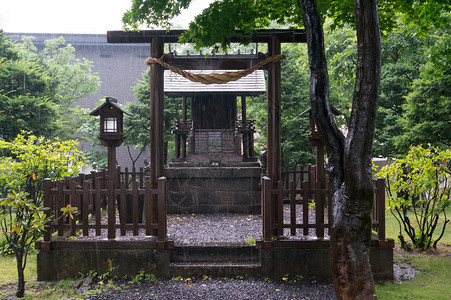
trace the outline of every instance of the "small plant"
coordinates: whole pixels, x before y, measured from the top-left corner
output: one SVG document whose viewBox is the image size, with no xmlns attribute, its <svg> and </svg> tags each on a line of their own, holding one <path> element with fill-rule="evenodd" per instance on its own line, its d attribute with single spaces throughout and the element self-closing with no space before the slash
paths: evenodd
<svg viewBox="0 0 451 300">
<path fill-rule="evenodd" d="M 237 275 L 236 278 L 238 280 L 242 280 L 245 278 L 243 276 L 239 275 Z"/>
<path fill-rule="evenodd" d="M 143 281 L 154 282 L 158 282 L 158 281 L 157 277 L 153 274 L 152 273 L 148 274 L 142 269 L 139 273 L 134 276 L 129 282 L 132 283 L 138 283 Z"/>
<path fill-rule="evenodd" d="M 13 255 L 14 253 L 12 248 L 6 239 L 0 239 L 0 255 L 6 256 Z"/>
<path fill-rule="evenodd" d="M 311 200 L 311 203 L 310 201 L 308 205 L 309 209 L 314 209 L 315 207 L 315 201 L 313 200 Z"/>
<path fill-rule="evenodd" d="M 251 245 L 255 245 L 256 243 L 255 237 L 254 239 L 252 236 L 250 236 L 246 239 L 245 240 L 246 244 Z"/>
<path fill-rule="evenodd" d="M 171 278 L 171 281 L 182 281 L 185 279 L 181 276 L 175 276 Z"/>
</svg>

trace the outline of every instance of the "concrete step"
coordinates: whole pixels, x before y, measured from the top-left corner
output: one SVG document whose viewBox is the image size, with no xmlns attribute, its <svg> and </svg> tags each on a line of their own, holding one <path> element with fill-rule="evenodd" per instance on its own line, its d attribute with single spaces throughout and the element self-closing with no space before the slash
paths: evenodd
<svg viewBox="0 0 451 300">
<path fill-rule="evenodd" d="M 234 244 L 212 245 L 205 244 L 201 245 L 193 245 L 175 246 L 171 254 L 171 263 L 188 263 L 195 264 L 200 263 L 231 264 L 260 264 L 260 250 L 254 246 L 238 244 L 239 245 Z"/>
<path fill-rule="evenodd" d="M 169 275 L 173 277 L 175 276 L 190 277 L 203 277 L 201 276 L 224 277 L 249 276 L 258 276 L 261 272 L 261 265 L 258 263 L 213 263 L 182 263 L 171 263 L 169 266 Z"/>
</svg>

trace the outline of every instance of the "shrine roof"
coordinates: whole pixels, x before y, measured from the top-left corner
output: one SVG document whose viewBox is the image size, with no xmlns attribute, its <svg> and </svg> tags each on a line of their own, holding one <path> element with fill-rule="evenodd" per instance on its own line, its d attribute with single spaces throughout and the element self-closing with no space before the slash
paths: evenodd
<svg viewBox="0 0 451 300">
<path fill-rule="evenodd" d="M 246 95 L 250 96 L 262 94 L 266 92 L 266 87 L 264 75 L 264 70 L 257 70 L 250 74 L 238 80 L 229 82 L 224 84 L 204 84 L 196 82 L 193 82 L 185 78 L 180 75 L 168 70 L 164 70 L 164 91 L 165 95 L 173 97 L 186 95 L 186 96 L 203 93 L 224 93 L 238 95 Z M 224 73 L 226 70 L 184 70 L 189 72 L 196 73 L 210 74 L 211 73 Z"/>
</svg>

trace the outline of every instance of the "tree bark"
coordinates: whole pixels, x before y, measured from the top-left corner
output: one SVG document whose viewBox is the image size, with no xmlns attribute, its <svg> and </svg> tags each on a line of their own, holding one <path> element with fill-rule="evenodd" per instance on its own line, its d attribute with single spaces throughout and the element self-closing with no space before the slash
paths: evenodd
<svg viewBox="0 0 451 300">
<path fill-rule="evenodd" d="M 24 271 L 23 264 L 23 253 L 19 250 L 14 250 L 16 259 L 18 276 L 18 284 L 16 293 L 16 297 L 18 298 L 22 298 L 24 297 L 25 285 Z"/>
<path fill-rule="evenodd" d="M 374 199 L 374 187 L 371 174 L 371 151 L 374 134 L 380 78 L 380 34 L 377 7 L 377 0 L 354 0 L 358 50 L 356 77 L 350 121 L 346 139 L 340 132 L 333 119 L 329 101 L 329 82 L 325 54 L 323 30 L 315 0 L 300 0 L 304 25 L 306 30 L 310 72 L 310 95 L 312 112 L 317 122 L 318 129 L 322 134 L 328 155 L 328 168 L 332 201 L 331 240 L 331 268 L 337 299 L 371 299 L 376 298 L 369 259 L 369 244 L 371 237 L 371 212 Z"/>
</svg>

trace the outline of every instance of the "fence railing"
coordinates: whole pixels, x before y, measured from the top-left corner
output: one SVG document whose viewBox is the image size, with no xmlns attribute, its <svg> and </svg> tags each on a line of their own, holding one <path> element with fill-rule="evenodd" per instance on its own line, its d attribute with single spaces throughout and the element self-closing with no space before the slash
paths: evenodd
<svg viewBox="0 0 451 300">
<path fill-rule="evenodd" d="M 137 236 L 141 228 L 145 230 L 145 235 L 156 235 L 159 241 L 165 240 L 167 227 L 166 222 L 166 205 L 167 185 L 165 177 L 159 177 L 156 188 L 151 188 L 151 183 L 147 180 L 142 168 L 137 172 L 133 169 L 130 173 L 127 168 L 122 173 L 119 167 L 114 176 L 109 177 L 107 171 L 93 172 L 86 175 L 82 174 L 76 177 L 67 177 L 63 180 L 57 181 L 46 179 L 44 183 L 44 206 L 50 208 L 45 212 L 49 216 L 54 216 L 44 236 L 44 241 L 51 241 L 52 236 L 55 232 L 58 236 L 104 236 L 111 239 L 121 236 L 130 235 Z M 61 209 L 68 206 L 77 207 L 78 211 L 73 217 L 63 215 Z"/>
<path fill-rule="evenodd" d="M 317 172 L 316 166 L 309 166 L 305 167 L 296 167 L 291 170 L 286 170 L 282 171 L 282 180 L 277 182 L 274 189 L 270 178 L 266 177 L 262 177 L 262 188 L 261 192 L 262 198 L 263 224 L 263 236 L 265 240 L 269 240 L 275 236 L 294 236 L 302 238 L 314 236 L 321 239 L 325 237 L 326 229 L 328 229 L 331 218 L 331 206 L 328 187 L 328 182 L 325 172 Z M 372 214 L 373 219 L 372 226 L 376 234 L 377 239 L 381 240 L 385 239 L 385 179 L 378 179 L 374 181 L 375 187 L 375 197 L 374 206 Z M 324 174 L 320 180 L 316 180 L 317 174 Z M 301 234 L 298 229 L 302 229 Z"/>
</svg>

